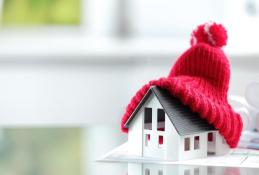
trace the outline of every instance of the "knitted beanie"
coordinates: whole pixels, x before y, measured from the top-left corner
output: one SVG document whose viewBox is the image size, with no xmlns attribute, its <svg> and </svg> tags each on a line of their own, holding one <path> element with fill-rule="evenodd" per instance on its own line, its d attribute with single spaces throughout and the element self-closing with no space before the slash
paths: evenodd
<svg viewBox="0 0 259 175">
<path fill-rule="evenodd" d="M 150 81 L 139 90 L 128 105 L 121 122 L 121 128 L 123 132 L 127 132 L 127 128 L 123 127 L 128 120 L 151 86 L 158 86 L 168 90 L 172 96 L 179 98 L 183 104 L 189 106 L 192 111 L 197 113 L 209 123 L 213 125 L 225 139 L 228 144 L 231 148 L 235 148 L 237 146 L 241 133 L 243 125 L 240 115 L 234 111 L 228 102 L 227 98 L 227 94 L 229 86 L 230 72 L 230 67 L 228 59 L 221 48 L 222 46 L 226 45 L 227 37 L 227 33 L 225 29 L 222 25 L 214 23 L 207 23 L 197 27 L 197 29 L 193 31 L 191 41 L 191 47 L 179 57 L 169 73 L 168 77 Z"/>
</svg>

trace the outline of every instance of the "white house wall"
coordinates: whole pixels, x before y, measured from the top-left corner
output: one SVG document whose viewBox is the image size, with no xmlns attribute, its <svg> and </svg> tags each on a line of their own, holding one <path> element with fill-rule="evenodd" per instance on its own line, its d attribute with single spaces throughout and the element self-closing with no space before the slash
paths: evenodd
<svg viewBox="0 0 259 175">
<path fill-rule="evenodd" d="M 180 139 L 178 134 L 170 120 L 167 115 L 166 113 L 165 115 L 165 135 L 164 139 L 165 149 L 165 159 L 173 161 L 175 161 L 179 159 L 179 154 L 178 150 L 179 150 Z"/>
<path fill-rule="evenodd" d="M 131 122 L 131 123 L 129 127 L 128 134 L 128 153 L 131 155 L 142 156 L 143 154 L 142 146 L 143 142 L 143 123 L 144 125 L 143 118 L 144 120 L 142 109 L 136 114 L 135 118 Z"/>
<path fill-rule="evenodd" d="M 144 128 L 143 127 L 144 133 L 145 134 L 150 134 L 150 146 L 146 147 L 144 144 L 144 139 L 146 138 L 143 138 L 143 156 L 148 157 L 160 158 L 164 159 L 164 146 L 163 147 L 159 147 L 158 137 L 159 135 L 163 135 L 164 136 L 165 132 L 163 131 L 158 131 L 157 128 L 157 109 L 163 109 L 163 108 L 158 100 L 155 96 L 154 94 L 151 94 L 149 98 L 146 102 L 142 107 L 141 111 L 143 120 L 144 122 L 144 114 L 143 110 L 145 107 L 152 108 L 152 130 L 144 130 Z M 164 137 L 164 143 L 163 145 L 165 145 L 165 141 L 166 139 Z M 139 112 L 140 114 L 140 111 Z"/>
<path fill-rule="evenodd" d="M 224 138 L 221 136 L 219 132 L 216 132 L 216 155 L 223 155 L 229 152 L 230 149 Z"/>
<path fill-rule="evenodd" d="M 201 133 L 197 134 L 184 136 L 180 137 L 180 141 L 179 156 L 179 160 L 186 160 L 190 159 L 206 157 L 207 155 L 207 133 L 205 132 L 206 133 Z M 190 150 L 186 151 L 184 149 L 184 139 L 186 138 L 190 138 Z M 200 137 L 199 139 L 200 143 L 199 145 L 199 149 L 195 150 L 194 149 L 194 138 L 195 136 L 199 136 Z"/>
<path fill-rule="evenodd" d="M 165 131 L 157 131 L 157 109 L 164 109 L 157 98 L 152 94 L 147 101 L 145 105 L 142 106 L 153 108 L 152 109 L 152 130 L 147 131 L 152 133 L 155 132 L 159 134 L 164 136 L 164 139 L 163 148 L 158 149 L 154 150 L 147 150 L 146 154 L 149 155 L 152 153 L 154 157 L 158 158 L 162 158 L 168 160 L 174 161 L 179 159 L 179 154 L 178 150 L 180 141 L 179 136 L 172 123 L 168 117 L 166 113 L 165 114 Z M 151 139 L 151 144 L 158 145 L 158 136 L 159 135 L 153 134 L 153 138 L 155 136 L 155 138 Z M 144 151 L 144 156 L 145 154 L 145 149 Z"/>
</svg>

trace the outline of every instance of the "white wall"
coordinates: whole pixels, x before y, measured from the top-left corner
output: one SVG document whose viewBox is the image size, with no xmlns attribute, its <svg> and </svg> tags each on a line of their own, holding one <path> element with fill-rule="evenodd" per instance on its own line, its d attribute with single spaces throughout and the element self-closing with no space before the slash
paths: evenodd
<svg viewBox="0 0 259 175">
<path fill-rule="evenodd" d="M 180 153 L 179 149 L 181 149 L 180 146 L 180 138 L 172 123 L 166 113 L 165 120 L 165 154 L 165 159 L 168 160 L 174 161 L 179 160 Z"/>
<path fill-rule="evenodd" d="M 143 134 L 144 122 L 143 107 L 136 115 L 132 121 L 131 121 L 128 132 L 128 151 L 129 155 L 143 156 Z"/>
<path fill-rule="evenodd" d="M 63 64 L 0 64 L 0 107 L 1 125 L 51 125 L 55 124 L 72 125 L 81 125 L 98 122 L 101 123 L 109 122 L 111 123 L 118 122 L 125 106 L 122 102 L 125 97 L 125 91 L 128 85 L 128 67 L 124 65 L 119 66 L 78 64 L 73 65 Z"/>
<path fill-rule="evenodd" d="M 0 125 L 54 125 L 58 124 L 67 125 L 81 125 L 98 122 L 100 123 L 111 122 L 109 123 L 119 122 L 127 104 L 131 98 L 142 85 L 152 79 L 167 76 L 172 64 L 175 61 L 176 55 L 164 56 L 151 58 L 146 56 L 140 57 L 132 57 L 125 59 L 111 59 L 107 62 L 98 60 L 88 60 L 86 59 L 81 61 L 70 59 L 70 62 L 62 61 L 36 61 L 14 62 L 0 61 L 0 107 L 0 117 L 1 115 Z M 230 86 L 230 94 L 244 95 L 245 87 L 252 81 L 259 81 L 259 62 L 256 56 L 251 57 L 245 56 L 241 58 L 237 57 L 232 57 L 232 74 Z M 4 60 L 8 60 L 7 56 Z"/>
<path fill-rule="evenodd" d="M 151 157 L 155 158 L 164 159 L 165 147 L 165 142 L 166 138 L 163 136 L 165 136 L 165 131 L 157 131 L 157 125 L 158 127 L 157 118 L 157 109 L 163 109 L 163 108 L 158 100 L 154 94 L 152 94 L 143 106 L 142 110 L 143 112 L 144 107 L 147 107 L 152 109 L 152 130 L 144 129 L 143 148 L 143 156 L 146 157 Z M 149 146 L 145 146 L 145 134 L 150 134 Z M 160 148 L 159 143 L 159 137 L 160 135 L 164 137 L 164 141 L 163 145 Z M 144 118 L 144 115 L 141 116 Z"/>
<path fill-rule="evenodd" d="M 227 154 L 230 150 L 230 149 L 224 138 L 221 136 L 219 132 L 216 132 L 215 143 L 216 141 L 215 145 L 216 149 L 216 155 L 222 155 Z"/>
<path fill-rule="evenodd" d="M 206 157 L 207 155 L 207 133 L 205 132 L 206 133 L 202 133 L 194 135 L 184 136 L 180 138 L 180 143 L 179 156 L 179 160 L 186 160 L 190 159 Z M 184 149 L 185 141 L 184 139 L 186 138 L 190 138 L 190 149 L 189 151 L 185 151 Z M 194 149 L 194 138 L 195 136 L 199 136 L 199 143 L 200 141 L 199 149 L 195 150 Z"/>
</svg>

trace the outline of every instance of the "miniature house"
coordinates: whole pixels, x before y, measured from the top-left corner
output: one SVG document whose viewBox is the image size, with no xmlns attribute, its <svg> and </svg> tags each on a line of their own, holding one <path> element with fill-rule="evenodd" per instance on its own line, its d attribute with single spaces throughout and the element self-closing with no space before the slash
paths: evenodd
<svg viewBox="0 0 259 175">
<path fill-rule="evenodd" d="M 196 113 L 192 112 L 188 107 L 184 105 L 176 98 L 169 94 L 167 90 L 155 86 L 151 87 L 124 126 L 128 129 L 128 151 L 130 155 L 133 155 L 158 159 L 171 160 L 175 161 L 178 160 L 183 160 L 206 157 L 209 155 L 222 155 L 228 152 L 229 148 L 225 140 L 214 127 Z"/>
</svg>

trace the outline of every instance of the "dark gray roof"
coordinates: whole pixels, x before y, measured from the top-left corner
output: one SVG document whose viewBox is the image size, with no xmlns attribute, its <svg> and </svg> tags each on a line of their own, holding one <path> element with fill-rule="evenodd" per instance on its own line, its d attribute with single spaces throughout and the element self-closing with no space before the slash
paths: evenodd
<svg viewBox="0 0 259 175">
<path fill-rule="evenodd" d="M 149 90 L 135 110 L 131 116 L 126 123 L 125 126 L 127 128 L 132 120 L 135 116 L 137 112 L 141 109 L 142 105 L 145 103 L 152 93 L 155 95 L 164 109 L 165 112 L 174 126 L 179 135 L 183 136 L 198 133 L 209 131 L 216 130 L 213 125 L 209 124 L 206 120 L 201 118 L 198 113 L 196 113 L 192 112 L 188 106 L 183 105 L 180 101 L 180 100 L 175 97 L 174 97 L 166 90 L 159 87 L 154 86 L 149 89 Z"/>
</svg>

